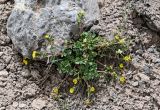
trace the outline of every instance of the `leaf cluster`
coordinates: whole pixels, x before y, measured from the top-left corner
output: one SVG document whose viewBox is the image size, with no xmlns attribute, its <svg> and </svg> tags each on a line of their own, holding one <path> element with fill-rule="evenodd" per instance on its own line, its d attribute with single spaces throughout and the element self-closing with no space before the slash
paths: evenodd
<svg viewBox="0 0 160 110">
<path fill-rule="evenodd" d="M 121 71 L 121 68 L 119 68 L 119 64 L 122 63 L 126 64 L 125 63 L 125 62 L 123 59 L 123 58 L 127 52 L 127 47 L 125 43 L 121 44 L 123 43 L 118 42 L 123 39 L 114 39 L 110 41 L 109 41 L 105 38 L 96 35 L 96 34 L 89 32 L 83 32 L 81 35 L 79 40 L 75 41 L 68 41 L 64 44 L 64 48 L 60 57 L 54 57 L 51 62 L 53 62 L 57 65 L 59 73 L 68 75 L 79 78 L 86 81 L 90 81 L 94 80 L 98 78 L 102 75 L 106 77 L 109 74 L 114 77 L 115 77 L 115 73 L 113 76 L 111 73 L 115 72 L 117 73 Z M 99 60 L 100 59 L 105 59 L 107 62 L 104 62 L 100 63 Z M 112 62 L 111 66 L 108 62 Z"/>
</svg>

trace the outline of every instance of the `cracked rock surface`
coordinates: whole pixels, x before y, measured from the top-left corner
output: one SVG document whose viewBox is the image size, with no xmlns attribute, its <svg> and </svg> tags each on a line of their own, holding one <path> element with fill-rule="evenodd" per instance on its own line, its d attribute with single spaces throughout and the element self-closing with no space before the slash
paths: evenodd
<svg viewBox="0 0 160 110">
<path fill-rule="evenodd" d="M 158 0 L 140 0 L 136 1 L 134 5 L 135 5 L 135 9 L 143 18 L 146 22 L 149 28 L 157 32 L 160 32 L 160 1 Z"/>
</svg>

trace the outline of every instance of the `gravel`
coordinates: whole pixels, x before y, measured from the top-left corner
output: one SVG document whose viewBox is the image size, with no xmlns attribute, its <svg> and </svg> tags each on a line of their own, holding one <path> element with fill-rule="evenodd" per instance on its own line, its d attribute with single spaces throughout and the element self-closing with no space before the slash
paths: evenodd
<svg viewBox="0 0 160 110">
<path fill-rule="evenodd" d="M 102 16 L 100 22 L 96 25 L 101 28 L 98 30 L 101 35 L 109 36 L 113 37 L 112 33 L 117 32 L 117 28 L 120 23 L 125 31 L 124 35 L 130 37 L 133 44 L 131 50 L 133 57 L 132 67 L 125 75 L 127 79 L 125 86 L 118 83 L 108 83 L 104 81 L 99 81 L 102 83 L 97 83 L 97 92 L 93 98 L 94 104 L 89 108 L 86 107 L 83 102 L 84 100 L 81 95 L 68 95 L 62 94 L 62 98 L 58 101 L 53 100 L 50 96 L 50 93 L 53 87 L 54 86 L 60 83 L 61 79 L 58 75 L 51 71 L 51 77 L 45 82 L 43 86 L 37 85 L 37 81 L 44 77 L 45 66 L 43 64 L 36 62 L 27 66 L 22 64 L 22 57 L 15 51 L 14 46 L 10 41 L 6 33 L 6 22 L 9 14 L 14 5 L 9 1 L 2 4 L 0 3 L 0 55 L 0 110 L 52 110 L 62 110 L 66 109 L 73 110 L 131 110 L 160 110 L 160 66 L 159 62 L 160 56 L 160 52 L 157 51 L 156 37 L 160 37 L 156 34 L 158 33 L 153 32 L 145 26 L 143 20 L 137 16 L 133 16 L 133 10 L 129 8 L 126 8 L 126 1 L 120 0 L 106 0 L 101 9 Z M 126 23 L 122 22 L 124 14 L 123 14 L 125 9 L 129 14 Z"/>
</svg>

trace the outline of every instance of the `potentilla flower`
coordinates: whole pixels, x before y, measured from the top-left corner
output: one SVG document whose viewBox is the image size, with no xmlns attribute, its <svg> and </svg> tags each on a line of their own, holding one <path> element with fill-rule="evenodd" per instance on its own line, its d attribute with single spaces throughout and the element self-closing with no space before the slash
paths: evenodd
<svg viewBox="0 0 160 110">
<path fill-rule="evenodd" d="M 77 78 L 73 79 L 73 83 L 75 86 L 78 82 L 78 81 Z"/>
<path fill-rule="evenodd" d="M 71 87 L 69 91 L 72 95 L 75 91 L 74 87 L 73 86 L 72 89 Z"/>
<path fill-rule="evenodd" d="M 23 62 L 25 65 L 28 65 L 28 60 L 29 59 L 25 58 L 24 57 Z"/>
<path fill-rule="evenodd" d="M 49 39 L 51 37 L 47 34 L 45 35 L 44 36 L 45 39 Z"/>
<path fill-rule="evenodd" d="M 121 84 L 125 84 L 126 80 L 127 79 L 123 76 L 121 76 L 119 80 Z"/>
<path fill-rule="evenodd" d="M 58 87 L 54 87 L 52 91 L 53 93 L 58 94 L 59 92 L 59 88 Z"/>
<path fill-rule="evenodd" d="M 90 88 L 90 92 L 95 92 L 95 88 L 93 86 L 91 87 Z"/>
<path fill-rule="evenodd" d="M 120 39 L 118 43 L 122 45 L 125 44 L 125 39 Z"/>
<path fill-rule="evenodd" d="M 119 35 L 117 34 L 115 37 L 115 39 L 119 41 L 120 39 Z"/>
<path fill-rule="evenodd" d="M 123 63 L 120 63 L 119 66 L 122 70 L 124 67 Z"/>
<path fill-rule="evenodd" d="M 127 62 L 131 61 L 132 60 L 130 55 L 128 55 L 124 57 L 123 60 Z"/>
<path fill-rule="evenodd" d="M 35 51 L 33 51 L 32 54 L 32 58 L 35 59 L 39 54 L 39 52 Z"/>
</svg>

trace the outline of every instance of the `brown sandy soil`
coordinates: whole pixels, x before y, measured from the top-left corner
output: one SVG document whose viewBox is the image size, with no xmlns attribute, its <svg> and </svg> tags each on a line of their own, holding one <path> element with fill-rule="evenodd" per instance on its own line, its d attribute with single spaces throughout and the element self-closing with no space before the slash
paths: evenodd
<svg viewBox="0 0 160 110">
<path fill-rule="evenodd" d="M 49 95 L 51 91 L 52 87 L 59 83 L 61 79 L 55 72 L 51 72 L 51 77 L 47 80 L 43 86 L 44 87 L 37 85 L 36 81 L 44 77 L 43 71 L 45 70 L 45 66 L 38 62 L 34 62 L 32 65 L 26 66 L 22 64 L 22 57 L 16 52 L 12 43 L 10 39 L 7 35 L 6 28 L 6 23 L 14 4 L 9 0 L 0 0 L 0 65 L 0 110 L 86 110 L 84 109 L 93 110 L 160 110 L 160 52 L 158 52 L 156 47 L 155 40 L 157 35 L 153 32 L 143 25 L 144 23 L 140 18 L 136 17 L 132 11 L 127 5 L 128 3 L 124 0 L 106 0 L 101 10 L 101 19 L 99 23 L 95 28 L 99 29 L 100 36 L 101 35 L 109 37 L 112 33 L 118 31 L 117 27 L 123 28 L 123 31 L 126 36 L 130 36 L 133 40 L 132 48 L 131 49 L 133 57 L 133 65 L 136 67 L 129 70 L 125 74 L 127 81 L 125 85 L 115 84 L 113 83 L 109 84 L 102 80 L 99 81 L 97 89 L 98 89 L 93 99 L 94 103 L 90 108 L 86 108 L 80 95 L 69 95 L 64 93 L 62 98 L 58 101 L 53 100 Z"/>
</svg>

